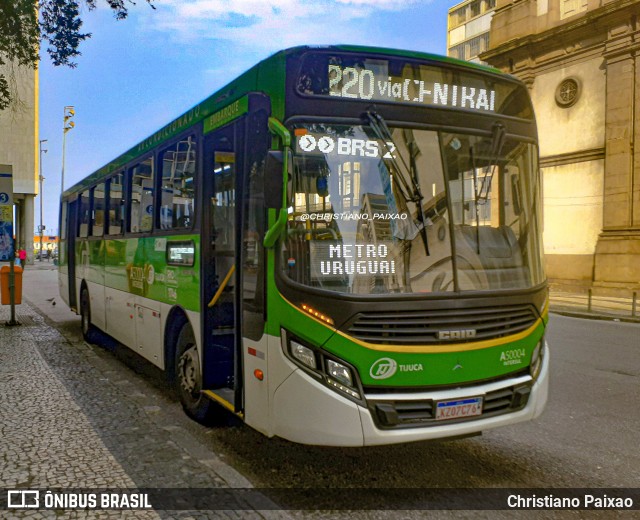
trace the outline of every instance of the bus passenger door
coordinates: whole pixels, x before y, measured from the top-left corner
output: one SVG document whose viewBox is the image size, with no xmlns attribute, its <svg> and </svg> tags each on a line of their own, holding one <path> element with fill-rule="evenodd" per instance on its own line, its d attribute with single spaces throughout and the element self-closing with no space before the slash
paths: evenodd
<svg viewBox="0 0 640 520">
<path fill-rule="evenodd" d="M 203 355 L 203 389 L 212 391 L 229 404 L 234 404 L 235 372 L 234 368 L 237 337 L 236 292 L 236 239 L 237 229 L 236 184 L 240 157 L 236 152 L 237 124 L 231 124 L 216 131 L 205 139 L 204 177 L 205 204 L 203 214 L 202 256 L 203 260 Z"/>
<path fill-rule="evenodd" d="M 264 231 L 264 207 L 262 193 L 262 171 L 271 140 L 268 129 L 269 101 L 264 95 L 251 94 L 246 98 L 247 112 L 230 123 L 211 132 L 204 139 L 204 176 L 205 210 L 203 214 L 202 256 L 203 304 L 203 388 L 236 412 L 244 411 L 243 342 L 261 339 L 264 331 L 264 284 L 262 239 Z"/>
</svg>

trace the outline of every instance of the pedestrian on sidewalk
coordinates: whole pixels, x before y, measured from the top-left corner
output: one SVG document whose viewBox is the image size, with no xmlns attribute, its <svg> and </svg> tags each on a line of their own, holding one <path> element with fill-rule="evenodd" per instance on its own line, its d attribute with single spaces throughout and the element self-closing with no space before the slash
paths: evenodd
<svg viewBox="0 0 640 520">
<path fill-rule="evenodd" d="M 25 248 L 20 248 L 18 252 L 18 255 L 20 263 L 23 269 L 26 267 L 26 261 L 27 255 L 26 250 L 23 249 Z"/>
</svg>

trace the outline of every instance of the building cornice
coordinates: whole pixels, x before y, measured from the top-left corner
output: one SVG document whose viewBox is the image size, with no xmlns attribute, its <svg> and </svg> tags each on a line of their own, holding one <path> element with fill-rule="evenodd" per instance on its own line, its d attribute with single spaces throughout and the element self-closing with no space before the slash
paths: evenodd
<svg viewBox="0 0 640 520">
<path fill-rule="evenodd" d="M 628 31 L 609 34 L 609 28 L 613 25 L 627 23 L 638 15 L 639 0 L 618 0 L 604 5 L 586 13 L 575 19 L 534 34 L 529 34 L 511 39 L 484 52 L 479 57 L 484 61 L 494 64 L 516 58 L 520 61 L 526 57 L 540 56 L 559 48 L 565 48 L 581 40 L 592 41 L 599 38 L 601 44 L 607 42 L 609 49 L 609 54 L 613 57 L 616 53 L 627 54 L 640 51 L 640 32 L 636 27 L 632 32 Z M 495 12 L 497 18 L 499 11 L 505 11 L 510 6 L 505 6 Z"/>
<path fill-rule="evenodd" d="M 540 158 L 540 168 L 546 168 L 591 161 L 601 160 L 605 159 L 605 147 L 599 147 L 590 149 L 589 149 L 543 157 Z"/>
</svg>

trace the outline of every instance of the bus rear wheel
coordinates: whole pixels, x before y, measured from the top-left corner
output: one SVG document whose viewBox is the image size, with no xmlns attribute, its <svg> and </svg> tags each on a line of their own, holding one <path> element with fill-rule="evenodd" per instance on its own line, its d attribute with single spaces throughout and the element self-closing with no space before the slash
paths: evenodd
<svg viewBox="0 0 640 520">
<path fill-rule="evenodd" d="M 175 384 L 179 399 L 187 415 L 199 422 L 206 423 L 212 418 L 214 405 L 202 392 L 202 373 L 199 354 L 191 326 L 187 323 L 182 328 L 178 336 L 176 348 L 175 371 Z"/>
<path fill-rule="evenodd" d="M 87 288 L 83 287 L 81 291 L 80 298 L 81 329 L 84 340 L 88 342 L 93 342 L 95 328 L 91 323 L 91 317 L 89 293 Z"/>
</svg>

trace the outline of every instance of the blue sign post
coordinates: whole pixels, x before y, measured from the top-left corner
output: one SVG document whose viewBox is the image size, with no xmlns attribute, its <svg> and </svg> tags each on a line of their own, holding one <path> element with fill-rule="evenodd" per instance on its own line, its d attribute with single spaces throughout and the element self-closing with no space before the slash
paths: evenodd
<svg viewBox="0 0 640 520">
<path fill-rule="evenodd" d="M 20 325 L 15 319 L 15 276 L 14 269 L 15 251 L 13 235 L 13 183 L 11 167 L 0 169 L 0 262 L 9 262 L 8 285 L 10 298 L 11 314 L 10 321 L 6 322 L 7 326 Z"/>
<path fill-rule="evenodd" d="M 13 207 L 12 184 L 12 175 L 0 172 L 0 262 L 7 262 L 14 258 L 13 223 Z M 12 191 L 7 190 L 7 183 Z"/>
</svg>

